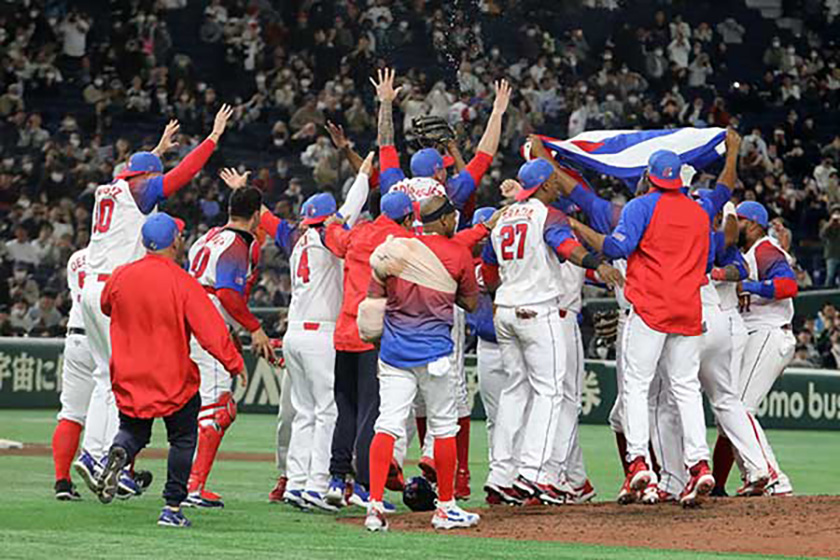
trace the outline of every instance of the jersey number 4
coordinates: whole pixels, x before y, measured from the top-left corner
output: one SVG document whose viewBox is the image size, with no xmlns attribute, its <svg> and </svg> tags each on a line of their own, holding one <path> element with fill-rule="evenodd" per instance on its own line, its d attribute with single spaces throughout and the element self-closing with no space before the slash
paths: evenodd
<svg viewBox="0 0 840 560">
<path fill-rule="evenodd" d="M 115 205 L 115 200 L 108 198 L 103 198 L 99 203 L 96 209 L 94 228 L 94 233 L 106 233 L 110 228 Z"/>
<path fill-rule="evenodd" d="M 308 259 L 308 249 L 303 249 L 298 265 L 297 270 L 297 277 L 301 279 L 304 284 L 309 283 L 310 279 L 310 271 Z"/>
<path fill-rule="evenodd" d="M 500 231 L 501 239 L 501 256 L 503 260 L 507 261 L 515 259 L 522 259 L 524 255 L 525 242 L 529 225 L 525 223 L 519 223 L 514 225 L 506 225 L 502 227 Z M 516 244 L 516 250 L 514 254 L 513 247 Z"/>
</svg>

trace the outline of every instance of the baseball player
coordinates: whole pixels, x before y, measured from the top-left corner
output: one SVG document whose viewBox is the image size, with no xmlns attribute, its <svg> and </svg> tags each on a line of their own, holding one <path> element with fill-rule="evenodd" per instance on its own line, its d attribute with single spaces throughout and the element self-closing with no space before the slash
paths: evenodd
<svg viewBox="0 0 840 560">
<path fill-rule="evenodd" d="M 250 333 L 252 349 L 257 354 L 272 362 L 276 359 L 272 345 L 258 320 L 247 307 L 247 291 L 256 279 L 260 245 L 256 237 L 262 205 L 261 192 L 253 186 L 234 189 L 230 196 L 228 207 L 229 221 L 224 227 L 213 228 L 195 241 L 188 253 L 189 272 L 203 287 L 228 327 L 234 331 L 243 330 Z M 232 391 L 232 379 L 226 369 L 194 338 L 191 343 L 191 358 L 198 367 L 201 375 L 198 443 L 188 483 L 188 496 L 184 505 L 198 507 L 223 507 L 224 503 L 219 495 L 204 488 L 223 437 L 236 418 L 236 405 Z M 245 182 L 247 175 L 231 177 L 223 172 L 228 180 Z"/>
<path fill-rule="evenodd" d="M 394 145 L 392 105 L 401 88 L 394 88 L 394 70 L 379 71 L 378 82 L 370 79 L 376 88 L 380 106 L 379 110 L 378 143 L 380 147 L 381 187 L 383 194 L 393 188 L 407 193 L 415 203 L 416 215 L 421 201 L 432 196 L 443 196 L 448 198 L 462 214 L 458 216 L 458 223 L 468 224 L 471 218 L 469 209 L 474 207 L 475 192 L 498 150 L 503 116 L 509 103 L 511 88 L 504 79 L 495 85 L 496 95 L 487 126 L 472 160 L 452 178 L 447 176 L 445 160 L 436 148 L 424 148 L 411 157 L 412 179 L 407 179 L 399 166 L 399 157 Z M 456 348 L 453 357 L 457 366 L 451 370 L 458 380 L 459 399 L 458 468 L 456 482 L 456 496 L 461 500 L 470 496 L 469 449 L 470 415 L 464 365 L 465 319 L 463 310 L 456 310 L 453 331 Z M 418 436 L 424 451 L 419 464 L 424 473 L 431 481 L 435 480 L 435 467 L 432 458 L 432 442 L 425 439 L 426 426 L 422 394 L 418 394 L 416 417 Z M 450 142 L 447 147 L 456 157 L 456 162 L 461 159 L 455 142 Z M 415 231 L 422 234 L 423 228 L 418 218 L 415 224 Z"/>
<path fill-rule="evenodd" d="M 302 508 L 312 506 L 328 511 L 337 511 L 338 507 L 327 502 L 325 496 L 328 489 L 330 448 L 337 414 L 333 391 L 334 385 L 335 350 L 333 344 L 333 336 L 343 293 L 342 261 L 324 245 L 325 221 L 335 215 L 344 219 L 348 229 L 356 223 L 369 194 L 369 179 L 374 155 L 372 151 L 364 162 L 342 206 L 336 215 L 336 202 L 330 193 L 319 193 L 306 200 L 301 210 L 303 228 L 291 254 L 290 267 L 292 271 L 292 295 L 288 316 L 288 327 L 283 344 L 287 375 L 290 381 L 291 404 L 294 412 L 287 458 L 287 482 L 283 500 Z"/>
<path fill-rule="evenodd" d="M 739 223 L 740 245 L 746 250 L 745 257 L 749 270 L 749 279 L 741 282 L 742 315 L 748 335 L 744 351 L 739 383 L 740 396 L 749 414 L 754 434 L 770 467 L 770 478 L 767 484 L 767 492 L 774 495 L 788 495 L 794 492 L 790 480 L 781 470 L 762 427 L 755 415 L 758 406 L 792 358 L 795 348 L 795 338 L 792 333 L 791 324 L 794 314 L 793 298 L 798 294 L 798 288 L 791 265 L 792 259 L 767 233 L 769 224 L 767 211 L 759 202 L 745 201 L 736 207 Z"/>
<path fill-rule="evenodd" d="M 439 497 L 431 525 L 437 529 L 471 527 L 479 523 L 479 515 L 463 511 L 455 502 L 454 487 L 457 458 L 455 437 L 459 429 L 455 396 L 453 389 L 454 378 L 449 370 L 455 366 L 451 356 L 455 346 L 451 336 L 455 303 L 469 311 L 476 310 L 478 290 L 470 251 L 452 239 L 457 225 L 455 208 L 446 197 L 431 197 L 421 204 L 421 213 L 425 235 L 388 241 L 376 249 L 371 258 L 373 274 L 367 299 L 380 301 L 384 308 L 379 361 L 380 409 L 370 450 L 371 498 L 364 526 L 371 531 L 384 531 L 388 528 L 383 505 L 383 494 L 396 438 L 405 437 L 406 424 L 418 390 L 423 393 L 428 417 L 429 434 L 433 438 Z M 359 322 L 360 332 L 369 319 L 365 316 L 370 306 L 363 304 L 360 308 Z"/>
<path fill-rule="evenodd" d="M 500 396 L 493 444 L 494 458 L 484 491 L 503 502 L 518 504 L 531 497 L 549 503 L 560 503 L 551 486 L 551 475 L 546 467 L 556 439 L 566 366 L 566 349 L 562 335 L 562 320 L 567 312 L 558 306 L 568 287 L 562 284 L 561 258 L 588 269 L 595 269 L 610 284 L 621 283 L 623 279 L 617 271 L 586 250 L 573 238 L 565 214 L 549 206 L 558 197 L 559 179 L 552 164 L 541 158 L 524 163 L 518 173 L 523 188 L 516 196 L 517 203 L 504 209 L 491 235 L 492 250 L 485 253 L 482 273 L 488 286 L 495 287 L 495 326 L 504 366 L 510 377 Z M 522 450 L 517 454 L 513 446 L 517 438 Z M 521 426 L 522 437 L 513 437 Z M 530 399 L 531 405 L 526 414 L 526 405 Z"/>
<path fill-rule="evenodd" d="M 690 479 L 679 500 L 685 506 L 695 505 L 713 488 L 714 480 L 708 466 L 709 453 L 705 441 L 705 428 L 698 375 L 702 318 L 700 287 L 708 282 L 705 275 L 708 260 L 710 233 L 710 214 L 682 193 L 681 162 L 678 154 L 660 149 L 651 156 L 644 181 L 651 183 L 648 193 L 633 200 L 624 207 L 617 227 L 608 237 L 581 226 L 574 229 L 585 241 L 609 258 L 628 258 L 626 295 L 632 306 L 624 332 L 624 383 L 623 390 L 629 471 L 617 499 L 623 504 L 634 502 L 652 479 L 648 449 L 650 437 L 648 398 L 651 383 L 659 367 L 667 378 L 678 407 L 685 447 L 684 460 L 689 467 Z M 729 190 L 723 187 L 717 193 L 728 200 Z"/>
<path fill-rule="evenodd" d="M 278 406 L 276 437 L 275 462 L 278 472 L 277 480 L 274 487 L 269 494 L 269 503 L 282 503 L 288 481 L 287 472 L 287 463 L 289 443 L 291 438 L 291 428 L 295 413 L 291 400 L 291 381 L 285 367 L 276 370 L 280 378 L 280 400 Z"/>
<path fill-rule="evenodd" d="M 105 404 L 88 417 L 86 434 L 102 433 L 96 440 L 103 442 L 104 447 L 86 450 L 74 466 L 92 490 L 95 486 L 94 463 L 104 460 L 108 445 L 119 427 L 115 401 L 111 390 L 109 372 L 110 353 L 109 320 L 101 311 L 100 296 L 105 283 L 116 267 L 137 260 L 145 254 L 142 244 L 141 227 L 147 215 L 154 212 L 158 204 L 189 183 L 211 156 L 233 110 L 225 104 L 217 114 L 211 134 L 176 167 L 164 174 L 160 156 L 176 145 L 173 139 L 179 128 L 177 121 L 172 121 L 168 124 L 158 145 L 152 152 L 139 152 L 132 155 L 126 168 L 110 183 L 96 188 L 91 233 L 87 259 L 88 272 L 82 292 L 82 314 L 85 330 L 96 367 L 96 382 Z M 95 460 L 91 462 L 84 461 L 86 453 Z"/>
</svg>

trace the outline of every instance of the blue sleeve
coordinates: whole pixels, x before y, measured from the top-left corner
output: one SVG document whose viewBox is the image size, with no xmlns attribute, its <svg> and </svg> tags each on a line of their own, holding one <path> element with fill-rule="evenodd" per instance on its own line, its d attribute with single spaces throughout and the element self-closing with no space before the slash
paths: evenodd
<svg viewBox="0 0 840 560">
<path fill-rule="evenodd" d="M 447 194 L 454 206 L 460 210 L 463 208 L 471 195 L 476 189 L 476 184 L 471 174 L 465 169 L 453 177 L 447 180 L 446 185 Z"/>
<path fill-rule="evenodd" d="M 382 171 L 379 178 L 381 195 L 384 196 L 394 184 L 405 179 L 405 175 L 400 168 L 390 168 Z"/>
<path fill-rule="evenodd" d="M 295 230 L 293 226 L 285 219 L 281 219 L 278 225 L 274 240 L 276 245 L 287 255 L 290 254 L 293 246 L 292 240 L 292 236 Z"/>
<path fill-rule="evenodd" d="M 137 186 L 133 192 L 134 197 L 139 209 L 142 213 L 147 215 L 151 213 L 157 205 L 165 200 L 163 192 L 163 176 L 159 175 L 151 178 Z"/>
<path fill-rule="evenodd" d="M 482 261 L 486 264 L 491 265 L 498 266 L 498 260 L 494 250 L 491 242 L 489 241 L 484 244 L 481 255 Z"/>
<path fill-rule="evenodd" d="M 715 265 L 719 267 L 723 267 L 731 265 L 735 266 L 739 273 L 739 280 L 744 280 L 748 275 L 745 261 L 740 251 L 736 246 L 726 247 L 725 242 L 725 235 L 721 232 L 714 232 L 713 237 L 715 256 Z"/>
<path fill-rule="evenodd" d="M 579 184 L 570 193 L 569 198 L 586 214 L 589 219 L 589 225 L 596 231 L 603 234 L 609 234 L 616 225 L 615 221 L 617 207 L 610 202 L 600 197 L 590 189 L 587 189 Z"/>
<path fill-rule="evenodd" d="M 614 259 L 628 258 L 636 248 L 641 240 L 651 220 L 656 204 L 661 196 L 656 192 L 632 199 L 622 211 L 618 224 L 612 233 L 605 238 L 602 252 L 607 258 Z"/>
<path fill-rule="evenodd" d="M 216 278 L 214 288 L 218 290 L 221 289 L 231 289 L 243 295 L 245 294 L 248 266 L 248 248 L 242 243 L 237 240 L 220 255 L 216 264 Z"/>
<path fill-rule="evenodd" d="M 775 299 L 775 287 L 772 281 L 759 282 L 755 281 L 743 281 L 741 285 L 744 291 L 758 295 L 767 299 Z"/>
<path fill-rule="evenodd" d="M 731 192 L 727 186 L 719 182 L 711 193 L 705 195 L 698 201 L 703 209 L 706 211 L 709 216 L 711 221 L 713 222 L 715 217 L 722 209 L 731 196 Z"/>
<path fill-rule="evenodd" d="M 544 236 L 545 242 L 556 252 L 563 258 L 566 258 L 567 254 L 560 254 L 560 249 L 568 240 L 575 240 L 567 218 L 562 212 L 554 208 L 549 207 L 547 216 L 545 221 Z"/>
</svg>

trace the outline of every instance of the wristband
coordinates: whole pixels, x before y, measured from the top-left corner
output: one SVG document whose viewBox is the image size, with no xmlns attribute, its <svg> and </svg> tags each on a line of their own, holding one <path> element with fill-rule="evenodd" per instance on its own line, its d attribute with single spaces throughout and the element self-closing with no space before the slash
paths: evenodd
<svg viewBox="0 0 840 560">
<path fill-rule="evenodd" d="M 726 281 L 726 270 L 723 268 L 714 268 L 711 272 L 711 276 L 712 280 L 719 281 Z"/>
<path fill-rule="evenodd" d="M 581 263 L 582 267 L 588 269 L 595 270 L 603 263 L 602 258 L 591 253 L 587 253 L 583 258 Z"/>
</svg>

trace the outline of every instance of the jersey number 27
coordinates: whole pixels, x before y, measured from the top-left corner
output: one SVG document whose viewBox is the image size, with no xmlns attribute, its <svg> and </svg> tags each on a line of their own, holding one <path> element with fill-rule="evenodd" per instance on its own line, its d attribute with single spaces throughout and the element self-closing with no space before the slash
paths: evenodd
<svg viewBox="0 0 840 560">
<path fill-rule="evenodd" d="M 501 256 L 503 260 L 507 261 L 515 259 L 522 259 L 524 255 L 525 242 L 528 230 L 528 223 L 518 223 L 503 226 L 500 231 L 501 239 Z M 516 249 L 514 254 L 513 247 L 516 244 Z"/>
</svg>

